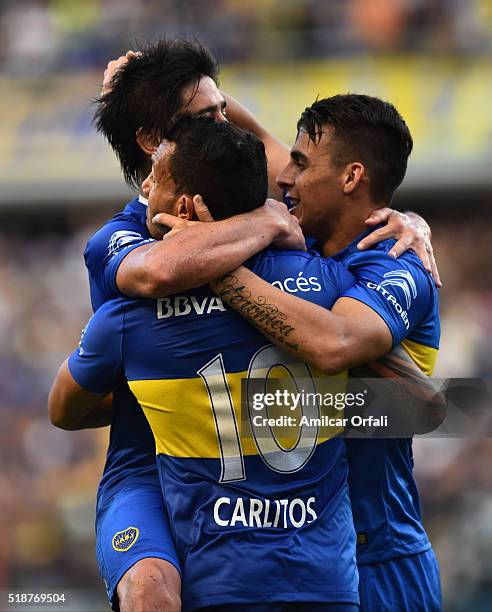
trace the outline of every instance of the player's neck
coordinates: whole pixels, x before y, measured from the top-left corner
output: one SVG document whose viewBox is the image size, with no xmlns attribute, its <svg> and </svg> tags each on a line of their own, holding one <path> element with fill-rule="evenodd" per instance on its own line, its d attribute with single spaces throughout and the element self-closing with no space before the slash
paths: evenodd
<svg viewBox="0 0 492 612">
<path fill-rule="evenodd" d="M 323 243 L 322 251 L 323 257 L 331 257 L 345 248 L 359 235 L 368 229 L 364 222 L 370 212 L 366 212 L 366 207 L 350 207 L 345 210 L 332 230 L 329 235 Z"/>
<path fill-rule="evenodd" d="M 338 227 L 330 237 L 330 238 L 323 243 L 322 252 L 323 257 L 331 257 L 345 248 L 359 235 L 368 227 L 362 223 L 361 225 L 351 229 Z"/>
<path fill-rule="evenodd" d="M 375 204 L 364 197 L 352 201 L 352 203 L 344 207 L 337 222 L 330 232 L 325 241 L 321 241 L 323 245 L 321 251 L 324 257 L 330 257 L 341 251 L 348 246 L 360 235 L 369 229 L 365 221 L 374 210 L 384 207 L 386 204 Z"/>
</svg>

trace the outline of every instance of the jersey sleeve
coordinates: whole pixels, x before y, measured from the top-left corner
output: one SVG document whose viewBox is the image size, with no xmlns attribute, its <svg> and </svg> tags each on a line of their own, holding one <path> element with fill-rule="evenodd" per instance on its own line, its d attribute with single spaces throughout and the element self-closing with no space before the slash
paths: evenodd
<svg viewBox="0 0 492 612">
<path fill-rule="evenodd" d="M 407 253 L 398 259 L 394 259 L 382 251 L 367 251 L 356 255 L 349 264 L 349 270 L 355 277 L 356 283 L 342 292 L 341 297 L 348 297 L 359 301 L 365 304 L 375 311 L 385 322 L 390 330 L 393 338 L 393 346 L 397 345 L 409 335 L 430 311 L 433 306 L 434 292 L 431 277 L 420 264 L 415 256 Z"/>
<path fill-rule="evenodd" d="M 95 311 L 103 303 L 108 300 L 122 295 L 116 284 L 116 276 L 119 266 L 124 258 L 134 249 L 153 241 L 148 235 L 145 228 L 135 220 L 115 219 L 106 224 L 96 232 L 88 242 L 84 253 L 84 257 L 89 276 L 92 306 Z"/>
<path fill-rule="evenodd" d="M 92 393 L 110 393 L 121 380 L 124 374 L 122 355 L 123 317 L 123 306 L 120 300 L 112 300 L 97 310 L 84 329 L 78 347 L 69 357 L 68 364 L 71 375 L 80 386 Z"/>
</svg>

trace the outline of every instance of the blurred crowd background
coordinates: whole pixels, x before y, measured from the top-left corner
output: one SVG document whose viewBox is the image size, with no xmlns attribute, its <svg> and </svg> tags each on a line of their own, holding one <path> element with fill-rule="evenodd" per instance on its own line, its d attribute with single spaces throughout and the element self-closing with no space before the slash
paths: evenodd
<svg viewBox="0 0 492 612">
<path fill-rule="evenodd" d="M 489 0 L 248 0 L 59 0 L 3 0 L 1 20 L 2 45 L 0 60 L 3 69 L 13 74 L 47 74 L 67 69 L 79 71 L 99 67 L 100 63 L 121 50 L 124 43 L 135 38 L 156 38 L 164 32 L 180 35 L 185 31 L 197 31 L 218 54 L 222 61 L 281 61 L 331 56 L 354 55 L 368 50 L 387 51 L 476 54 L 490 51 L 492 47 L 491 29 L 492 11 Z"/>
<path fill-rule="evenodd" d="M 163 35 L 195 35 L 213 48 L 223 65 L 221 86 L 247 104 L 274 133 L 291 142 L 297 115 L 316 97 L 351 90 L 379 95 L 396 103 L 411 127 L 416 143 L 407 181 L 394 201 L 397 209 L 418 211 L 429 220 L 444 287 L 441 291 L 442 343 L 436 377 L 490 377 L 492 333 L 492 211 L 490 81 L 492 74 L 492 0 L 10 0 L 0 0 L 0 230 L 0 589 L 75 591 L 80 610 L 106 608 L 95 562 L 93 525 L 95 492 L 104 461 L 108 431 L 62 432 L 47 424 L 46 396 L 58 365 L 74 347 L 91 309 L 82 253 L 89 235 L 130 198 L 108 147 L 91 127 L 91 101 L 98 93 L 105 64 L 130 48 Z M 426 522 L 441 564 L 446 611 L 491 611 L 492 600 L 492 440 L 422 439 L 415 441 L 415 462 Z"/>
</svg>

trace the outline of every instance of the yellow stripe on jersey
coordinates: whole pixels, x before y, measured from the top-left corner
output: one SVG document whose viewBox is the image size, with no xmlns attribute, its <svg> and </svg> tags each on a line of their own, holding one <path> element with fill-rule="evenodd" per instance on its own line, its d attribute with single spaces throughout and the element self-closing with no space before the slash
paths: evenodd
<svg viewBox="0 0 492 612">
<path fill-rule="evenodd" d="M 438 349 L 431 347 L 407 339 L 402 341 L 402 345 L 406 351 L 419 368 L 428 376 L 432 375 L 437 359 L 438 353 Z"/>
<path fill-rule="evenodd" d="M 241 411 L 241 382 L 248 374 L 244 372 L 226 374 L 227 388 L 222 375 L 215 374 L 207 377 L 208 388 L 213 387 L 213 407 L 207 386 L 202 378 L 147 380 L 128 381 L 130 388 L 142 407 L 154 434 L 157 453 L 183 458 L 221 458 L 218 434 L 220 428 L 220 444 L 225 455 L 232 456 L 237 445 L 238 434 L 243 455 L 257 455 L 258 451 L 250 426 L 247 406 L 243 405 L 243 415 Z M 298 443 L 300 427 L 273 427 L 278 444 L 288 451 Z M 321 392 L 343 392 L 346 388 L 347 372 L 330 377 L 334 381 Z M 342 432 L 342 427 L 321 426 L 317 445 Z M 288 373 L 276 369 L 270 372 L 270 378 L 287 378 L 286 384 L 281 387 L 295 392 L 296 388 Z M 343 419 L 343 411 L 323 406 L 319 414 Z M 268 416 L 274 418 L 286 413 L 285 408 L 269 407 Z M 323 373 L 311 368 L 312 377 L 327 378 Z M 301 414 L 300 409 L 287 413 L 297 417 L 296 424 Z M 255 377 L 266 377 L 268 373 L 256 370 Z M 273 388 L 268 384 L 266 392 L 272 392 Z"/>
</svg>

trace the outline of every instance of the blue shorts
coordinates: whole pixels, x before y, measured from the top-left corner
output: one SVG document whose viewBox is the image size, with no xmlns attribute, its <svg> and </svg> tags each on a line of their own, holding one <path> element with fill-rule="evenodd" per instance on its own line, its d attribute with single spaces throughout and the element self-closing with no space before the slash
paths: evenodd
<svg viewBox="0 0 492 612">
<path fill-rule="evenodd" d="M 361 612 L 439 612 L 442 606 L 441 597 L 441 587 L 438 562 L 432 549 L 425 552 L 377 564 L 359 565 L 359 580 L 360 608 Z"/>
<path fill-rule="evenodd" d="M 140 560 L 151 557 L 169 561 L 180 573 L 180 568 L 168 516 L 164 504 L 161 490 L 159 485 L 146 484 L 137 486 L 133 485 L 120 491 L 106 501 L 98 505 L 96 513 L 96 553 L 100 574 L 104 581 L 111 606 L 117 610 L 117 600 L 116 589 L 119 582 L 128 569 Z"/>
</svg>

